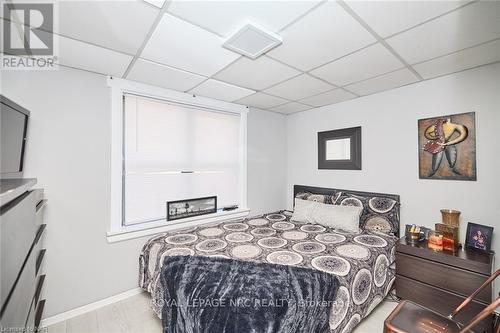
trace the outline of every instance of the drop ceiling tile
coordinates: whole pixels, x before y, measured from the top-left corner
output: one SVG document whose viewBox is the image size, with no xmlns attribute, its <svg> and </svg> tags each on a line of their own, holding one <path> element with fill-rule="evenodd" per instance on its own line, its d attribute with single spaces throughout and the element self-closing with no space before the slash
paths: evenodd
<svg viewBox="0 0 500 333">
<path fill-rule="evenodd" d="M 231 102 L 240 99 L 244 97 L 255 93 L 256 91 L 240 87 L 216 80 L 210 79 L 193 89 L 188 92 L 198 95 L 217 99 Z"/>
<path fill-rule="evenodd" d="M 215 78 L 241 86 L 257 90 L 261 90 L 292 77 L 302 73 L 288 66 L 282 64 L 263 55 L 262 57 L 252 60 L 245 57 L 242 57 L 230 65 L 215 76 Z"/>
<path fill-rule="evenodd" d="M 289 114 L 306 110 L 313 108 L 310 106 L 295 102 L 292 102 L 285 104 L 269 109 L 273 111 L 285 114 Z"/>
<path fill-rule="evenodd" d="M 59 13 L 58 17 L 59 23 L 59 33 L 63 35 L 116 50 L 131 54 L 135 54 L 143 42 L 158 14 L 159 10 L 141 1 L 59 1 Z"/>
<path fill-rule="evenodd" d="M 207 79 L 205 77 L 180 70 L 142 59 L 138 59 L 127 76 L 127 79 L 133 80 L 169 89 L 181 91 L 186 91 Z"/>
<path fill-rule="evenodd" d="M 233 33 L 247 22 L 258 24 L 274 32 L 278 31 L 320 2 L 318 1 L 289 1 L 284 4 L 283 1 L 173 1 L 169 6 L 168 11 L 173 14 L 226 37 Z"/>
<path fill-rule="evenodd" d="M 290 102 L 286 100 L 278 97 L 272 96 L 259 92 L 252 95 L 243 98 L 236 101 L 236 103 L 244 105 L 251 106 L 263 109 L 271 108 L 288 102 Z"/>
<path fill-rule="evenodd" d="M 326 80 L 336 85 L 341 86 L 366 79 L 372 77 L 395 70 L 405 66 L 395 56 L 379 43 L 371 46 L 311 71 L 311 74 Z"/>
<path fill-rule="evenodd" d="M 211 76 L 239 57 L 236 53 L 227 50 L 222 47 L 223 42 L 221 38 L 212 33 L 170 15 L 165 14 L 151 37 L 142 53 L 141 57 L 147 59 L 202 75 Z"/>
<path fill-rule="evenodd" d="M 407 61 L 411 64 L 427 60 L 472 46 L 477 44 L 495 39 L 500 37 L 500 1 L 480 1 L 462 8 L 453 12 L 388 39 L 387 42 Z"/>
<path fill-rule="evenodd" d="M 382 37 L 386 37 L 414 26 L 436 17 L 454 9 L 455 9 L 469 1 L 443 1 L 437 0 L 427 1 L 348 1 L 347 4 L 352 9 L 378 34 Z"/>
<path fill-rule="evenodd" d="M 500 61 L 500 39 L 492 42 L 488 43 L 438 58 L 412 66 L 414 69 L 426 79 L 459 71 L 494 62 Z"/>
<path fill-rule="evenodd" d="M 291 100 L 297 100 L 324 92 L 330 90 L 334 88 L 333 86 L 311 76 L 306 74 L 301 75 L 272 87 L 265 90 L 264 92 L 273 95 Z"/>
<path fill-rule="evenodd" d="M 280 34 L 283 38 L 283 44 L 272 50 L 267 54 L 272 57 L 280 60 L 299 69 L 308 70 L 326 63 L 375 42 L 374 37 L 359 24 L 356 20 L 346 13 L 344 9 L 334 2 L 330 1 L 318 7 L 294 24 L 282 31 Z"/>
<path fill-rule="evenodd" d="M 143 0 L 146 2 L 158 8 L 162 8 L 165 2 L 165 0 Z"/>
<path fill-rule="evenodd" d="M 418 81 L 418 79 L 411 71 L 405 68 L 389 73 L 370 79 L 350 85 L 346 86 L 345 88 L 359 95 L 367 95 L 382 91 L 391 89 L 408 84 L 413 83 Z"/>
<path fill-rule="evenodd" d="M 338 103 L 344 101 L 355 98 L 357 96 L 353 94 L 342 89 L 337 89 L 317 95 L 306 98 L 299 102 L 317 107 Z"/>
<path fill-rule="evenodd" d="M 60 36 L 54 36 L 58 39 L 59 51 L 57 63 L 61 65 L 82 69 L 106 75 L 111 75 L 121 77 L 134 57 L 131 56 L 96 46 Z"/>
</svg>

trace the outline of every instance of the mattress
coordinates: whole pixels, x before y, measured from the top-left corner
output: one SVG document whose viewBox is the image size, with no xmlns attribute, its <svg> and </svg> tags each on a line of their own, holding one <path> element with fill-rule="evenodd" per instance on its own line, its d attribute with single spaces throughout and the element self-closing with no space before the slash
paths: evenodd
<svg viewBox="0 0 500 333">
<path fill-rule="evenodd" d="M 390 290 L 395 278 L 394 265 L 396 237 L 373 231 L 364 231 L 357 233 L 350 233 L 314 224 L 306 224 L 290 220 L 291 213 L 284 211 L 238 221 L 228 221 L 165 233 L 152 238 L 144 245 L 140 257 L 139 285 L 152 295 L 152 307 L 157 315 L 161 316 L 163 292 L 160 280 L 160 270 L 165 257 L 175 255 L 206 256 L 215 256 L 248 261 L 301 266 L 326 272 L 335 275 L 341 284 L 333 304 L 330 316 L 330 332 L 348 333 L 381 302 Z"/>
</svg>

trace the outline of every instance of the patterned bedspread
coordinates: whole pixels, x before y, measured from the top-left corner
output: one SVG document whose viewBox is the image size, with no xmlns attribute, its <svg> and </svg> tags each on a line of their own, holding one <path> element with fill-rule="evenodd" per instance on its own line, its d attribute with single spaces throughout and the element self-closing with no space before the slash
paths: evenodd
<svg viewBox="0 0 500 333">
<path fill-rule="evenodd" d="M 291 221 L 289 212 L 283 211 L 241 221 L 229 221 L 166 233 L 151 238 L 144 246 L 140 256 L 139 286 L 152 294 L 152 309 L 161 317 L 163 292 L 160 281 L 160 270 L 165 256 L 182 255 L 216 256 L 241 260 L 300 266 L 320 270 L 338 276 L 340 287 L 330 315 L 330 324 L 331 332 L 348 333 L 382 301 L 389 291 L 394 281 L 394 257 L 396 237 L 369 231 L 358 233 L 348 233 L 314 224 L 307 224 Z"/>
</svg>

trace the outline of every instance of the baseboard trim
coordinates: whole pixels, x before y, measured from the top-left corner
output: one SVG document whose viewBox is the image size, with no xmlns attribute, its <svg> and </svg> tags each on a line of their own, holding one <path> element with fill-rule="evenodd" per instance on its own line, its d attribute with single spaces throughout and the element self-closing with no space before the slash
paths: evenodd
<svg viewBox="0 0 500 333">
<path fill-rule="evenodd" d="M 68 311 L 46 318 L 41 321 L 40 327 L 47 327 L 52 325 L 69 319 L 83 314 L 125 299 L 138 294 L 146 291 L 140 288 L 135 288 L 130 290 L 129 290 L 113 296 L 91 303 Z"/>
</svg>

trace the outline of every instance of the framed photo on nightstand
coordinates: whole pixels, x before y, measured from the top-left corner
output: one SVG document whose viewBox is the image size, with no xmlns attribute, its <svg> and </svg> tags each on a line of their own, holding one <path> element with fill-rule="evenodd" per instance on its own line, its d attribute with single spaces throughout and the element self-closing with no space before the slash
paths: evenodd
<svg viewBox="0 0 500 333">
<path fill-rule="evenodd" d="M 465 245 L 469 248 L 471 248 L 486 252 L 491 252 L 491 248 L 493 232 L 493 227 L 478 224 L 469 222 L 467 226 L 466 237 Z"/>
</svg>

